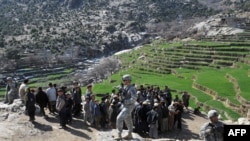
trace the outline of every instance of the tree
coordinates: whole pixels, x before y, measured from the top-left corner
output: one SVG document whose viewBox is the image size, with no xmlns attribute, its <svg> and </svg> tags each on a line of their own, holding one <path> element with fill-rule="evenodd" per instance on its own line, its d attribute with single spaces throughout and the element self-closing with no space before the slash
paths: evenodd
<svg viewBox="0 0 250 141">
<path fill-rule="evenodd" d="M 87 71 L 87 76 L 94 79 L 96 83 L 97 82 L 99 81 L 97 80 L 102 80 L 107 78 L 107 77 L 115 72 L 120 68 L 120 64 L 119 60 L 113 57 L 107 57 L 109 58 L 105 58 L 101 60 L 100 60 L 99 64 L 97 64 L 93 65 L 91 69 L 89 69 L 88 73 Z"/>
<path fill-rule="evenodd" d="M 109 58 L 105 58 L 100 61 L 100 64 L 102 67 L 103 68 L 108 71 L 108 72 L 110 75 L 117 71 L 119 68 L 120 64 L 119 60 L 113 57 L 107 57 Z"/>
</svg>

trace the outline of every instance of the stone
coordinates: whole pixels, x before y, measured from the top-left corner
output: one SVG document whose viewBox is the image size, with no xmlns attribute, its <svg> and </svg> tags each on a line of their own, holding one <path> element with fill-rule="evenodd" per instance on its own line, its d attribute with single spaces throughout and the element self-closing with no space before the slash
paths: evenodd
<svg viewBox="0 0 250 141">
<path fill-rule="evenodd" d="M 19 115 L 18 113 L 10 113 L 7 120 L 9 122 L 15 121 L 13 120 L 18 119 Z"/>
<path fill-rule="evenodd" d="M 235 123 L 231 120 L 227 120 L 223 121 L 225 124 L 233 124 Z"/>
<path fill-rule="evenodd" d="M 238 119 L 238 124 L 241 125 L 250 125 L 250 121 L 246 118 L 241 117 L 241 118 Z"/>
<path fill-rule="evenodd" d="M 247 117 L 250 121 L 250 109 L 248 109 Z"/>
<path fill-rule="evenodd" d="M 9 113 L 4 113 L 0 115 L 0 121 L 3 121 L 7 119 L 9 115 Z"/>
<path fill-rule="evenodd" d="M 36 129 L 33 129 L 31 130 L 27 133 L 31 136 L 35 136 L 40 133 L 40 131 Z"/>
</svg>

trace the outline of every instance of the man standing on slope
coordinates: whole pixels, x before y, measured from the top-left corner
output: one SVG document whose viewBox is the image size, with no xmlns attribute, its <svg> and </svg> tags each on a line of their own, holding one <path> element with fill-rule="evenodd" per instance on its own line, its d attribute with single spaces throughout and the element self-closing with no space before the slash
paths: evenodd
<svg viewBox="0 0 250 141">
<path fill-rule="evenodd" d="M 133 110 L 135 106 L 135 104 L 137 97 L 136 91 L 135 87 L 131 84 L 131 76 L 127 74 L 122 77 L 122 82 L 123 80 L 124 87 L 120 88 L 121 100 L 122 104 L 121 111 L 117 117 L 116 122 L 116 127 L 118 131 L 118 136 L 116 139 L 116 140 L 127 139 L 132 139 L 133 137 L 132 138 L 133 125 L 132 120 L 131 113 Z M 128 129 L 128 135 L 124 137 L 122 137 L 123 123 L 124 120 Z"/>
</svg>

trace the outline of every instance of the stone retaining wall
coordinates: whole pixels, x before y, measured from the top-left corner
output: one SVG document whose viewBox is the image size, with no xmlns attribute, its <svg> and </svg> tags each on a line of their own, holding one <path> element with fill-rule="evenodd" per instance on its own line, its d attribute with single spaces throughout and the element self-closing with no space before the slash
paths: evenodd
<svg viewBox="0 0 250 141">
<path fill-rule="evenodd" d="M 227 105 L 232 109 L 237 110 L 235 111 L 240 111 L 241 106 L 240 108 L 240 106 L 233 103 L 227 98 L 225 98 L 217 95 L 219 94 L 215 91 L 211 89 L 201 85 L 195 82 L 193 84 L 193 87 L 204 92 L 205 93 L 209 94 L 210 95 L 215 99 L 213 100 L 218 100 L 225 104 L 226 105 Z"/>
</svg>

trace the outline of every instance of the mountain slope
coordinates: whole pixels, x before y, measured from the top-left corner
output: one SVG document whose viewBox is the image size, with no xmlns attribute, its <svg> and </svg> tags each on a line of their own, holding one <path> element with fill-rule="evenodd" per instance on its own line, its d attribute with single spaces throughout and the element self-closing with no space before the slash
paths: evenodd
<svg viewBox="0 0 250 141">
<path fill-rule="evenodd" d="M 145 34 L 149 30 L 146 26 L 147 23 L 169 22 L 179 20 L 212 15 L 214 10 L 209 10 L 194 0 L 190 1 L 176 0 L 177 1 L 165 0 L 157 0 L 159 1 L 150 0 L 145 2 L 141 0 L 134 0 L 128 1 L 122 0 L 98 0 L 94 1 L 86 0 L 0 0 L 1 9 L 0 16 L 1 19 L 0 24 L 0 45 L 5 48 L 16 47 L 24 49 L 26 48 L 39 50 L 42 48 L 50 49 L 52 53 L 63 53 L 69 48 L 73 46 L 79 49 L 79 53 L 88 57 L 95 57 L 99 55 L 106 54 L 126 48 L 130 48 L 144 41 L 145 40 Z M 150 37 L 152 35 L 147 35 L 146 37 Z"/>
</svg>

